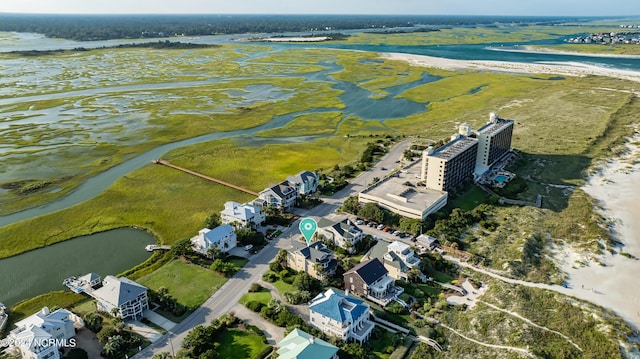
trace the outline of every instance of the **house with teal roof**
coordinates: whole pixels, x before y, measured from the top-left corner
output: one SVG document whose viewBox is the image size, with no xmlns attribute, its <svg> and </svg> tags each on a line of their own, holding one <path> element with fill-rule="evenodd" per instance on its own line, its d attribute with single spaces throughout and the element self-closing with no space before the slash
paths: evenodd
<svg viewBox="0 0 640 359">
<path fill-rule="evenodd" d="M 321 293 L 312 300 L 309 306 L 310 318 L 311 325 L 317 328 L 327 335 L 335 336 L 345 341 L 355 341 L 361 344 L 368 340 L 373 329 L 374 325 L 370 318 L 370 306 L 362 300 L 349 295 L 334 289 L 329 289 L 325 292 Z"/>
<path fill-rule="evenodd" d="M 278 344 L 279 349 L 277 350 L 278 358 L 281 359 L 338 359 L 338 348 L 325 341 L 315 337 L 297 328 L 296 328 L 291 332 Z"/>
</svg>

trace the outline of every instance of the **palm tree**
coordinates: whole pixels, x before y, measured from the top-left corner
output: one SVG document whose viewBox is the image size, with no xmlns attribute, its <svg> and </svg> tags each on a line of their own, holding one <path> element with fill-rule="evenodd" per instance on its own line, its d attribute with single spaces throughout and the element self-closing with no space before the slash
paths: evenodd
<svg viewBox="0 0 640 359">
<path fill-rule="evenodd" d="M 117 318 L 117 316 L 118 318 L 120 313 L 120 309 L 119 307 L 116 307 L 112 308 L 110 312 L 112 316 Z"/>
</svg>

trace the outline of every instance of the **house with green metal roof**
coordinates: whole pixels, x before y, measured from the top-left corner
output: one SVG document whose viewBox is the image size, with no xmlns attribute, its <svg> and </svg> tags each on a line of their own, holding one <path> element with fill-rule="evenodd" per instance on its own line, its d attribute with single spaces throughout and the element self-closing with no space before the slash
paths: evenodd
<svg viewBox="0 0 640 359">
<path fill-rule="evenodd" d="M 297 328 L 296 328 L 291 332 L 278 344 L 279 349 L 277 350 L 278 358 L 281 359 L 338 359 L 338 348 L 325 341 L 315 337 Z"/>
</svg>

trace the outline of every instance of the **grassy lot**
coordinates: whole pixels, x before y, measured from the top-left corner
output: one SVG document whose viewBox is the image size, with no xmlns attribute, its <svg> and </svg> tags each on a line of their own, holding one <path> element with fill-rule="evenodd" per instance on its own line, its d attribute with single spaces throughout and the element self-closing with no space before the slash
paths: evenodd
<svg viewBox="0 0 640 359">
<path fill-rule="evenodd" d="M 41 310 L 45 305 L 51 309 L 56 308 L 67 308 L 86 300 L 85 296 L 67 291 L 56 291 L 45 294 L 20 302 L 12 308 L 11 307 L 9 329 L 13 323 L 14 323 Z"/>
<path fill-rule="evenodd" d="M 281 279 L 280 279 L 273 283 L 272 283 L 277 289 L 282 296 L 285 292 L 293 291 L 297 289 L 293 285 L 286 283 Z"/>
<path fill-rule="evenodd" d="M 240 298 L 239 303 L 245 305 L 249 302 L 254 301 L 260 302 L 261 303 L 265 305 L 267 305 L 272 298 L 271 294 L 269 290 L 265 288 L 263 288 L 260 292 L 256 292 L 252 293 L 250 292 L 245 294 Z"/>
<path fill-rule="evenodd" d="M 226 278 L 212 271 L 193 264 L 189 264 L 179 260 L 173 260 L 154 272 L 136 280 L 141 284 L 146 286 L 151 289 L 156 290 L 161 287 L 166 287 L 170 295 L 176 299 L 179 303 L 186 306 L 191 310 L 197 308 L 219 288 L 226 282 Z"/>
<path fill-rule="evenodd" d="M 220 358 L 227 358 L 260 359 L 259 355 L 269 346 L 263 342 L 264 338 L 254 333 L 252 333 L 238 329 L 228 329 L 218 337 L 220 345 L 217 350 Z"/>
<path fill-rule="evenodd" d="M 249 259 L 234 256 L 230 256 L 232 257 L 227 258 L 226 262 L 227 261 L 231 263 L 236 267 L 240 269 L 241 268 L 243 268 L 249 261 Z"/>
</svg>

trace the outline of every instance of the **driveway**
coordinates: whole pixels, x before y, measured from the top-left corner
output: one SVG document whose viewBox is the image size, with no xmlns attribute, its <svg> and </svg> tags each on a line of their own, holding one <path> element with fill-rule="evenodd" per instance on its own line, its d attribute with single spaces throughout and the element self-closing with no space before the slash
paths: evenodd
<svg viewBox="0 0 640 359">
<path fill-rule="evenodd" d="M 259 328 L 264 332 L 269 345 L 275 345 L 283 339 L 285 328 L 279 327 L 271 323 L 256 313 L 250 310 L 243 305 L 238 303 L 232 309 L 236 317 L 242 320 L 247 324 L 253 325 Z"/>
<path fill-rule="evenodd" d="M 146 310 L 145 312 L 144 310 L 144 317 L 154 324 L 159 326 L 168 331 L 172 329 L 176 324 L 168 319 L 157 313 L 150 310 Z"/>
<path fill-rule="evenodd" d="M 127 321 L 126 324 L 128 326 L 135 332 L 139 334 L 154 343 L 159 340 L 162 336 L 162 334 L 158 332 L 154 329 L 138 321 Z"/>
</svg>

